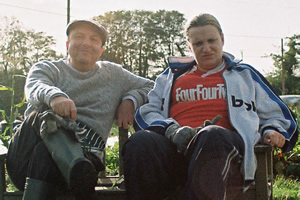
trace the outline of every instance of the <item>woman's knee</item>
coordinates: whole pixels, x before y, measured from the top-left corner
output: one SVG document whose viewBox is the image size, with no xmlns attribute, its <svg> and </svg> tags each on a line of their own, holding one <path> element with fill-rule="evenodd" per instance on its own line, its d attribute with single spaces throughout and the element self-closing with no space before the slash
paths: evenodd
<svg viewBox="0 0 300 200">
<path fill-rule="evenodd" d="M 149 142 L 151 142 L 151 134 L 155 134 L 148 131 L 142 130 L 140 131 L 138 131 L 132 135 L 130 137 L 125 143 L 123 149 L 123 151 L 124 153 L 128 151 L 138 151 L 142 149 L 145 150 L 145 149 L 148 145 Z"/>
<path fill-rule="evenodd" d="M 232 134 L 230 133 L 233 132 L 228 129 L 226 129 L 217 125 L 211 125 L 202 129 L 200 133 L 201 135 L 202 136 L 207 138 L 205 139 L 209 142 L 212 142 L 218 140 L 222 140 L 226 139 L 228 134 Z"/>
<path fill-rule="evenodd" d="M 146 139 L 150 138 L 152 134 L 157 134 L 151 131 L 145 130 L 140 130 L 138 131 L 131 135 L 132 136 L 128 139 L 133 140 L 144 141 Z"/>
<path fill-rule="evenodd" d="M 169 140 L 164 136 L 154 132 L 146 130 L 140 130 L 142 131 L 138 131 L 131 136 L 125 143 L 122 151 L 122 155 L 126 156 L 126 154 L 130 156 L 134 155 L 137 156 L 144 156 L 148 157 L 152 154 L 157 154 L 157 152 L 167 151 L 169 148 L 173 147 Z"/>
<path fill-rule="evenodd" d="M 126 142 L 126 145 L 131 145 L 137 147 L 145 147 L 146 144 L 147 146 L 152 144 L 155 143 L 160 140 L 161 136 L 162 138 L 163 136 L 151 131 L 145 130 L 142 130 L 138 131 L 132 135 L 131 136 Z"/>
</svg>

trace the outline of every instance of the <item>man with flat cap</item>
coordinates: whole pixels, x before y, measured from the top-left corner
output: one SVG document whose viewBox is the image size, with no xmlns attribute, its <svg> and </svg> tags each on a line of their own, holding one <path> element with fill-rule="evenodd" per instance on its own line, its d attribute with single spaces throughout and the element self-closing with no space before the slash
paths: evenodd
<svg viewBox="0 0 300 200">
<path fill-rule="evenodd" d="M 98 61 L 104 50 L 104 46 L 108 35 L 105 28 L 93 21 L 87 20 L 76 20 L 67 25 L 67 40 L 66 45 L 68 52 L 68 58 L 55 61 L 41 61 L 32 66 L 27 77 L 25 87 L 25 93 L 28 106 L 25 112 L 25 120 L 16 130 L 11 140 L 7 157 L 7 171 L 14 185 L 20 190 L 24 190 L 23 200 L 46 200 L 55 199 L 58 192 L 67 188 L 74 195 L 75 199 L 94 199 L 98 172 L 104 169 L 103 151 L 111 128 L 115 118 L 119 127 L 127 128 L 133 121 L 135 110 L 147 101 L 147 94 L 153 86 L 153 82 L 149 80 L 135 75 L 124 69 L 120 65 L 106 61 Z"/>
</svg>

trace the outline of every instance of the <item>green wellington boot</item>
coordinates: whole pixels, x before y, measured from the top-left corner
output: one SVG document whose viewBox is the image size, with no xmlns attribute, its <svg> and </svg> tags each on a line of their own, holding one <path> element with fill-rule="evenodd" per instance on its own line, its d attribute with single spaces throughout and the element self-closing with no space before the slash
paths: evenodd
<svg viewBox="0 0 300 200">
<path fill-rule="evenodd" d="M 22 200 L 55 200 L 56 198 L 57 191 L 57 187 L 52 184 L 44 182 L 39 180 L 27 178 L 26 180 L 25 189 L 24 191 Z"/>
<path fill-rule="evenodd" d="M 55 132 L 47 131 L 50 130 L 46 127 L 53 123 L 49 123 L 44 121 L 41 128 L 41 135 L 42 139 L 52 156 L 53 160 L 54 160 L 65 179 L 68 184 L 69 189 L 73 192 L 76 197 L 76 194 L 80 195 L 84 193 L 89 193 L 94 190 L 97 182 L 97 173 L 91 161 L 84 156 L 83 151 L 79 142 L 73 138 L 68 135 L 71 132 L 61 127 L 57 128 Z M 44 126 L 46 122 L 48 125 Z"/>
</svg>

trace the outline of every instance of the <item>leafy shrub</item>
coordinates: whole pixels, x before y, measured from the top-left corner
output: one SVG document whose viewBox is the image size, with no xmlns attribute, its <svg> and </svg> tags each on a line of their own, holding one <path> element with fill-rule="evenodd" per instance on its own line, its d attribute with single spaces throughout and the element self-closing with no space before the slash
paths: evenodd
<svg viewBox="0 0 300 200">
<path fill-rule="evenodd" d="M 106 171 L 108 174 L 109 175 L 114 176 L 118 175 L 119 171 L 119 146 L 118 142 L 114 142 L 116 143 L 112 146 L 107 146 L 106 149 L 106 153 L 105 157 L 106 161 Z"/>
<path fill-rule="evenodd" d="M 300 142 L 299 138 L 300 136 L 298 136 L 298 141 L 297 141 L 295 146 L 292 151 L 283 153 L 280 149 L 276 149 L 274 153 L 274 174 L 281 175 L 285 175 L 286 177 L 290 176 L 291 177 L 300 178 Z M 298 131 L 299 129 L 300 117 L 299 108 L 298 110 L 299 104 L 298 106 L 294 106 L 290 107 L 294 114 L 298 123 Z"/>
<path fill-rule="evenodd" d="M 18 124 L 22 122 L 16 118 L 19 116 L 19 109 L 26 104 L 25 97 L 25 95 L 23 95 L 23 99 L 19 103 L 15 103 L 15 96 L 16 98 L 15 89 L 15 78 L 19 77 L 23 78 L 27 78 L 25 76 L 21 75 L 13 75 L 12 78 L 12 85 L 11 87 L 0 85 L 0 91 L 8 91 L 10 94 L 10 111 L 8 115 L 5 110 L 0 109 L 1 114 L 3 121 L 1 121 L 0 126 L 0 138 L 6 147 L 8 146 L 8 142 L 10 139 L 13 133 L 13 128 Z"/>
</svg>

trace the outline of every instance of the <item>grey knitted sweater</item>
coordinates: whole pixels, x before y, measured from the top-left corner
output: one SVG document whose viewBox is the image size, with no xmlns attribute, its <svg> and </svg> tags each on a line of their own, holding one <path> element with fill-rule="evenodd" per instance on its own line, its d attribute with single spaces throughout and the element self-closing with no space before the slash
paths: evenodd
<svg viewBox="0 0 300 200">
<path fill-rule="evenodd" d="M 121 101 L 125 99 L 134 99 L 136 109 L 147 101 L 147 94 L 153 86 L 153 82 L 147 79 L 137 76 L 130 72 L 124 69 L 119 65 L 111 62 L 103 61 L 97 62 L 97 66 L 92 71 L 86 72 L 80 72 L 71 67 L 65 59 L 52 62 L 46 61 L 39 62 L 31 68 L 26 80 L 25 93 L 28 106 L 25 112 L 25 118 L 37 107 L 44 103 L 49 106 L 52 98 L 58 95 L 63 95 L 73 100 L 77 108 L 77 120 L 91 128 L 99 134 L 105 143 L 107 139 L 114 120 L 117 108 Z"/>
</svg>

